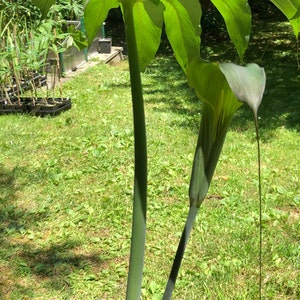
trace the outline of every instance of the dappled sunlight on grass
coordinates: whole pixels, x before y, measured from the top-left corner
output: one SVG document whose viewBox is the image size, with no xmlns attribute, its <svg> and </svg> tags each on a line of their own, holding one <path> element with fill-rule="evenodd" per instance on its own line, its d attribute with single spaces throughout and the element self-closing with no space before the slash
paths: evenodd
<svg viewBox="0 0 300 300">
<path fill-rule="evenodd" d="M 114 66 L 100 64 L 64 84 L 64 93 L 72 99 L 72 109 L 54 118 L 38 118 L 30 116 L 1 116 L 0 171 L 0 273 L 0 295 L 5 299 L 124 299 L 125 291 L 131 231 L 132 186 L 133 178 L 133 138 L 130 87 L 127 60 Z M 174 299 L 199 299 L 204 295 L 209 299 L 255 299 L 258 289 L 258 216 L 256 145 L 252 114 L 243 106 L 237 113 L 227 137 L 208 196 L 199 213 L 187 250 L 175 292 Z M 262 37 L 254 29 L 253 43 L 247 55 L 247 61 L 256 61 L 266 68 L 268 81 L 266 93 L 259 114 L 260 131 L 262 138 L 263 220 L 264 242 L 263 247 L 264 291 L 266 299 L 299 299 L 300 266 L 299 229 L 300 186 L 299 181 L 299 100 L 299 71 L 296 67 L 293 44 L 286 41 L 286 37 L 293 38 L 285 23 L 281 27 L 283 32 L 276 31 L 273 38 L 265 33 L 274 29 L 275 24 L 265 23 Z M 188 210 L 188 190 L 191 168 L 202 106 L 189 87 L 173 56 L 159 56 L 147 68 L 143 75 L 149 150 L 148 221 L 145 276 L 143 286 L 143 299 L 160 299 Z M 230 50 L 225 42 L 217 56 L 220 45 L 214 39 L 204 41 L 202 54 L 209 60 L 222 59 Z M 279 55 L 283 49 L 287 55 Z"/>
</svg>

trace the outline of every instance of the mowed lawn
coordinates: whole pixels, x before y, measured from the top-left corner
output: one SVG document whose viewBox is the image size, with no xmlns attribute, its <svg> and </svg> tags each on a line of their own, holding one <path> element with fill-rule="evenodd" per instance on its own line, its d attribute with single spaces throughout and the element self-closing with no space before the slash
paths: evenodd
<svg viewBox="0 0 300 300">
<path fill-rule="evenodd" d="M 0 115 L 0 299 L 125 299 L 130 242 L 133 174 L 133 147 L 132 112 L 128 64 L 126 60 L 116 65 L 99 64 L 64 84 L 64 94 L 72 99 L 72 109 L 54 118 L 41 118 L 24 115 Z M 266 91 L 259 114 L 262 158 L 263 244 L 262 257 L 263 299 L 300 299 L 300 293 L 300 82 L 300 73 L 297 68 L 293 36 L 287 23 L 271 24 L 262 31 L 254 32 L 253 41 L 246 56 L 248 62 L 254 61 L 265 67 L 267 76 Z M 174 299 L 258 299 L 259 285 L 259 210 L 256 139 L 251 114 L 247 107 L 242 107 L 238 112 L 229 131 L 207 199 L 203 203 L 187 248 L 175 290 Z M 148 195 L 148 225 L 142 299 L 161 299 L 188 210 L 188 189 L 194 150 L 201 116 L 201 104 L 189 87 L 173 56 L 158 56 L 142 75 L 143 79 L 148 139 L 149 172 Z M 222 59 L 233 49 L 224 41 L 224 47 L 203 41 L 203 56 L 209 60 Z"/>
</svg>

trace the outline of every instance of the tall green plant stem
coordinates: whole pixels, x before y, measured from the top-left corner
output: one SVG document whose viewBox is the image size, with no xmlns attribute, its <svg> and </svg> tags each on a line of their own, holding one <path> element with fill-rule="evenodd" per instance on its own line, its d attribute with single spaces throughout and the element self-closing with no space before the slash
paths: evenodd
<svg viewBox="0 0 300 300">
<path fill-rule="evenodd" d="M 133 215 L 132 226 L 132 231 L 129 269 L 127 287 L 126 299 L 131 300 L 140 300 L 143 272 L 144 254 L 146 231 L 146 218 L 147 196 L 147 155 L 146 132 L 144 107 L 140 68 L 137 47 L 134 28 L 133 7 L 133 1 L 128 0 L 123 2 L 124 15 L 126 36 L 128 48 L 128 53 L 131 87 L 133 111 L 134 133 L 135 168 L 134 179 Z"/>
<path fill-rule="evenodd" d="M 193 225 L 199 210 L 199 207 L 198 207 L 194 205 L 190 206 L 184 229 L 177 249 L 176 255 L 174 259 L 172 267 L 167 284 L 163 297 L 163 300 L 167 300 L 171 299 L 172 293 L 174 289 L 177 277 L 181 264 L 185 250 Z"/>
<path fill-rule="evenodd" d="M 262 216 L 262 194 L 261 173 L 261 156 L 260 145 L 259 130 L 257 114 L 255 111 L 253 115 L 254 119 L 255 126 L 257 145 L 257 150 L 258 158 L 257 156 L 258 162 L 258 182 L 259 202 L 259 299 L 262 299 L 262 270 L 263 261 L 262 260 L 262 247 L 263 237 Z"/>
</svg>

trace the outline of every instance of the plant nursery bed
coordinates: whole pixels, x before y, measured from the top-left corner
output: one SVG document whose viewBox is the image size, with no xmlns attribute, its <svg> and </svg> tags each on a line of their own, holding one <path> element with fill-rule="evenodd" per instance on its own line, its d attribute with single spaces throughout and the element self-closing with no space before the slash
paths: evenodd
<svg viewBox="0 0 300 300">
<path fill-rule="evenodd" d="M 44 86 L 47 84 L 47 76 L 45 75 L 43 76 L 39 74 L 37 74 L 32 77 L 32 78 L 21 80 L 19 87 L 15 82 L 11 87 L 10 87 L 6 89 L 7 94 L 11 97 L 15 97 L 23 91 L 26 91 L 31 90 L 34 88 L 36 88 Z M 2 96 L 3 95 L 5 91 L 1 91 Z"/>
<path fill-rule="evenodd" d="M 0 100 L 0 115 L 15 114 L 21 113 L 25 114 L 29 114 L 42 117 L 45 116 L 55 116 L 71 108 L 71 98 L 50 98 L 46 99 L 42 98 L 35 99 L 27 97 L 21 97 L 20 99 L 16 98 L 10 99 L 11 104 L 6 100 Z"/>
</svg>

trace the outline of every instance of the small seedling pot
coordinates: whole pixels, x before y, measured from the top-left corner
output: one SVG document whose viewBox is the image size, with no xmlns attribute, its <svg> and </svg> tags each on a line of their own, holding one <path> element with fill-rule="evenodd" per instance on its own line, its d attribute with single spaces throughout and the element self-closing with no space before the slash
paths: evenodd
<svg viewBox="0 0 300 300">
<path fill-rule="evenodd" d="M 98 48 L 98 52 L 101 53 L 106 54 L 110 54 L 111 52 L 112 43 L 112 39 L 110 38 L 101 38 L 99 39 Z"/>
</svg>

